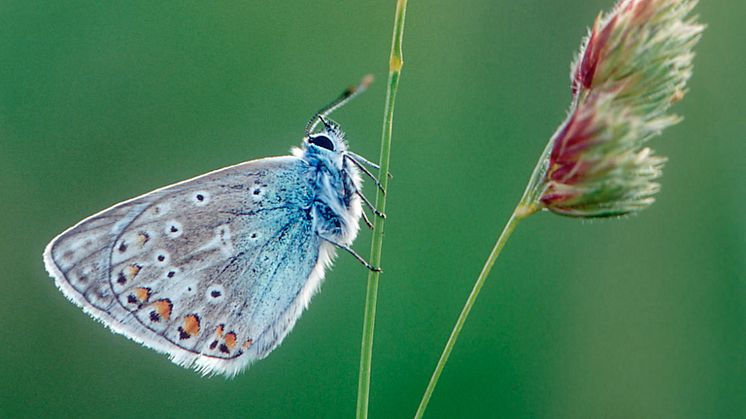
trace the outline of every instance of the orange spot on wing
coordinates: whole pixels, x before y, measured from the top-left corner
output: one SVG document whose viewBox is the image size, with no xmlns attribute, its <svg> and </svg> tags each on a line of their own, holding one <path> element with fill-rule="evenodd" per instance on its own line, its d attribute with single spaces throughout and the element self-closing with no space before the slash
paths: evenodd
<svg viewBox="0 0 746 419">
<path fill-rule="evenodd" d="M 253 343 L 253 339 L 249 339 L 242 345 L 242 349 L 245 350 L 249 349 Z"/>
<path fill-rule="evenodd" d="M 172 311 L 173 305 L 169 299 L 160 299 L 153 303 L 155 310 L 160 317 L 164 320 L 169 320 Z"/>
<path fill-rule="evenodd" d="M 150 297 L 151 292 L 150 288 L 140 287 L 139 287 L 135 289 L 135 295 L 138 300 L 142 303 L 147 302 Z"/>
<path fill-rule="evenodd" d="M 130 278 L 131 279 L 132 279 L 139 273 L 142 268 L 143 267 L 137 264 L 133 264 L 128 267 L 128 271 Z"/>
<path fill-rule="evenodd" d="M 224 326 L 225 325 L 221 324 L 216 328 L 216 334 L 218 338 L 222 337 L 224 332 Z"/>
<path fill-rule="evenodd" d="M 191 336 L 195 336 L 199 333 L 200 327 L 200 322 L 199 317 L 195 314 L 190 314 L 185 317 L 184 322 L 182 329 L 184 332 Z"/>
<path fill-rule="evenodd" d="M 233 350 L 233 349 L 236 345 L 236 340 L 237 338 L 235 333 L 234 332 L 230 332 L 225 335 L 225 343 L 229 350 Z"/>
<path fill-rule="evenodd" d="M 137 237 L 137 241 L 138 245 L 142 246 L 149 241 L 150 237 L 149 234 L 148 234 L 144 232 L 140 232 Z"/>
</svg>

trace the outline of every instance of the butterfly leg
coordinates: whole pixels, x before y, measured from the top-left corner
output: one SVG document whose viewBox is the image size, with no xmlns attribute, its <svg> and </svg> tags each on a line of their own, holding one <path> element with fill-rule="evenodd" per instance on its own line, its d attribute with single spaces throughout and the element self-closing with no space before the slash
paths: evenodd
<svg viewBox="0 0 746 419">
<path fill-rule="evenodd" d="M 345 155 L 344 157 L 346 158 L 350 161 L 356 166 L 365 174 L 371 178 L 375 183 L 378 188 L 379 188 L 384 195 L 386 192 L 385 190 L 378 179 L 366 168 L 361 163 L 357 161 L 352 157 Z"/>
<path fill-rule="evenodd" d="M 353 186 L 353 188 L 355 188 L 354 192 L 359 196 L 360 196 L 364 204 L 376 215 L 384 219 L 386 218 L 386 215 L 378 210 L 367 198 L 366 196 L 361 193 L 358 189 Z"/>
<path fill-rule="evenodd" d="M 381 268 L 374 267 L 367 262 L 363 257 L 358 254 L 351 248 L 349 246 L 338 243 L 328 238 L 319 235 L 320 238 L 337 247 L 348 252 L 353 256 L 362 264 L 368 269 L 375 272 L 382 272 Z"/>
<path fill-rule="evenodd" d="M 362 163 L 367 165 L 377 170 L 381 170 L 379 165 L 368 160 L 358 154 L 355 153 L 347 150 L 346 154 L 350 156 L 354 159 L 355 159 L 357 163 Z M 393 179 L 393 175 L 391 173 L 387 173 L 387 175 L 389 179 Z"/>
<path fill-rule="evenodd" d="M 353 192 L 361 198 L 363 202 L 375 215 L 385 219 L 386 215 L 377 209 L 360 190 L 356 187 L 354 183 L 350 183 Z"/>
<path fill-rule="evenodd" d="M 364 221 L 367 226 L 372 230 L 374 227 L 367 215 L 363 210 L 361 213 L 361 214 Z"/>
</svg>

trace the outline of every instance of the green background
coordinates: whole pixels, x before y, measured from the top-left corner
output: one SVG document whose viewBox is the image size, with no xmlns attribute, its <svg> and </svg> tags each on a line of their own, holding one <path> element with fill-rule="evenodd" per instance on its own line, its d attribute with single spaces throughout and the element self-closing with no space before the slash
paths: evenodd
<svg viewBox="0 0 746 419">
<path fill-rule="evenodd" d="M 124 2 L 7 0 L 0 4 L 0 325 L 0 417 L 94 416 L 231 417 L 350 417 L 354 414 L 366 272 L 354 259 L 342 254 L 310 308 L 279 350 L 234 379 L 204 378 L 170 363 L 165 357 L 108 331 L 65 300 L 44 271 L 41 254 L 49 239 L 86 216 L 132 196 L 236 162 L 285 153 L 301 139 L 304 124 L 314 111 L 369 71 L 378 78 L 368 93 L 334 115 L 346 131 L 353 150 L 376 160 L 378 153 L 394 1 Z M 655 150 L 669 158 L 657 204 L 637 216 L 615 221 L 584 222 L 542 213 L 521 224 L 492 272 L 432 399 L 428 417 L 663 418 L 746 418 L 746 226 L 744 188 L 746 57 L 743 1 L 706 1 L 697 8 L 708 28 L 698 47 L 690 94 L 674 109 L 687 119 L 654 141 Z M 387 228 L 374 352 L 371 417 L 411 418 L 452 325 L 498 233 L 520 195 L 538 155 L 570 105 L 568 68 L 587 26 L 611 1 L 411 0 L 404 40 L 405 65 L 396 109 Z M 371 234 L 364 230 L 354 246 L 367 255 Z"/>
</svg>

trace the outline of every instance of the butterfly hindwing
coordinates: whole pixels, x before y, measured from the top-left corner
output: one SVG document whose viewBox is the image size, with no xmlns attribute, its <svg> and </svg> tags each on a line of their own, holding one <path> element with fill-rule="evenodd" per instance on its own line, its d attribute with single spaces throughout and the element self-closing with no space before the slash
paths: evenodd
<svg viewBox="0 0 746 419">
<path fill-rule="evenodd" d="M 81 222 L 54 239 L 44 252 L 47 269 L 68 298 L 115 331 L 169 355 L 178 364 L 195 367 L 204 373 L 235 374 L 253 360 L 264 357 L 279 344 L 292 327 L 318 286 L 331 254 L 330 246 L 317 237 L 310 214 L 313 197 L 307 164 L 294 156 L 257 160 L 223 169 L 161 189 L 112 207 Z"/>
</svg>

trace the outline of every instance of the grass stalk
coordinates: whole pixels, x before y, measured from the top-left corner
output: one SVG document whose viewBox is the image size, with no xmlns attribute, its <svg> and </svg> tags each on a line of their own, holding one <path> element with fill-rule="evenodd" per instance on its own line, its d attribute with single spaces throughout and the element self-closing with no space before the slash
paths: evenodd
<svg viewBox="0 0 746 419">
<path fill-rule="evenodd" d="M 415 418 L 422 418 L 426 409 L 433 392 L 466 320 L 495 262 L 502 250 L 505 244 L 521 219 L 519 215 L 521 207 L 520 204 L 510 217 L 504 228 L 499 236 L 472 289 L 447 341 L 444 349 L 435 368 L 416 413 Z"/>
<path fill-rule="evenodd" d="M 390 156 L 394 107 L 403 63 L 402 44 L 407 0 L 397 0 L 389 65 L 389 71 L 382 132 L 380 160 L 380 182 L 384 190 L 388 188 Z M 365 305 L 361 349 L 356 416 L 359 419 L 367 418 L 368 414 L 371 372 L 373 340 L 375 324 L 378 288 L 380 272 L 370 271 L 368 276 Z M 381 265 L 382 246 L 384 233 L 384 219 L 375 216 L 374 228 L 372 236 L 370 264 L 377 267 Z M 385 213 L 386 203 L 386 195 L 379 189 L 376 198 L 376 206 L 380 211 Z"/>
<path fill-rule="evenodd" d="M 552 142 L 550 141 L 545 148 L 539 160 L 532 173 L 527 186 L 521 199 L 503 228 L 477 279 L 453 328 L 424 393 L 415 415 L 416 419 L 422 418 L 432 395 L 455 344 L 475 302 L 483 286 L 503 248 L 520 221 L 539 211 L 538 194 L 541 190 L 541 181 L 547 169 L 548 159 Z"/>
</svg>

